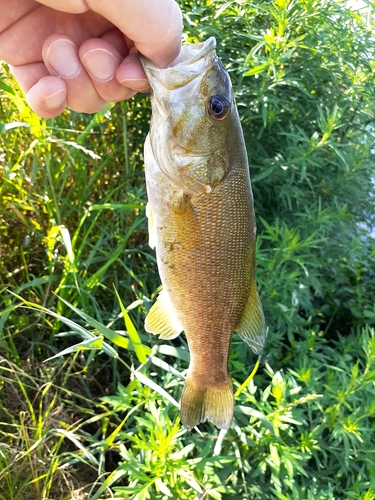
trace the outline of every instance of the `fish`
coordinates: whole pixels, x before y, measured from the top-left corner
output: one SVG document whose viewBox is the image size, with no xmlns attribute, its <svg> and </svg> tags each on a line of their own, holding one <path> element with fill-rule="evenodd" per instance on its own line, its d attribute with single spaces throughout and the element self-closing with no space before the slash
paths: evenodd
<svg viewBox="0 0 375 500">
<path fill-rule="evenodd" d="M 216 54 L 216 39 L 212 37 L 201 43 L 182 45 L 180 55 L 168 68 L 161 69 L 141 55 L 141 61 L 151 87 L 151 111 L 150 130 L 144 145 L 144 158 L 146 185 L 148 201 L 146 209 L 150 246 L 155 249 L 162 290 L 145 318 L 145 330 L 164 339 L 174 339 L 184 330 L 188 342 L 190 360 L 180 403 L 181 422 L 188 430 L 207 420 L 220 429 L 228 429 L 233 419 L 234 403 L 232 383 L 228 368 L 228 359 L 233 331 L 258 355 L 262 352 L 266 337 L 265 319 L 254 276 L 255 263 L 256 225 L 250 177 L 244 138 L 229 75 Z"/>
</svg>

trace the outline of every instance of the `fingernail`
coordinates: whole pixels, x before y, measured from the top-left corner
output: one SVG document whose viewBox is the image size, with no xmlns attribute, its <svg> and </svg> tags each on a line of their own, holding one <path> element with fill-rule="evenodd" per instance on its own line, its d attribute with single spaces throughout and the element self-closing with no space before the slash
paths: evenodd
<svg viewBox="0 0 375 500">
<path fill-rule="evenodd" d="M 113 78 L 117 69 L 118 65 L 116 60 L 110 52 L 104 49 L 97 48 L 89 51 L 83 56 L 82 61 L 86 69 L 90 74 L 93 78 L 101 82 L 107 82 Z"/>
<path fill-rule="evenodd" d="M 133 79 L 127 78 L 120 81 L 121 84 L 127 87 L 137 91 L 140 92 L 149 92 L 150 90 L 150 85 L 147 79 Z"/>
<path fill-rule="evenodd" d="M 55 109 L 60 108 L 62 104 L 66 101 L 66 90 L 64 89 L 60 89 L 60 90 L 44 98 L 44 102 L 47 107 L 51 109 Z"/>
<path fill-rule="evenodd" d="M 67 39 L 58 39 L 49 46 L 46 56 L 49 63 L 58 76 L 65 78 L 73 78 L 80 72 L 81 66 L 75 45 Z"/>
</svg>

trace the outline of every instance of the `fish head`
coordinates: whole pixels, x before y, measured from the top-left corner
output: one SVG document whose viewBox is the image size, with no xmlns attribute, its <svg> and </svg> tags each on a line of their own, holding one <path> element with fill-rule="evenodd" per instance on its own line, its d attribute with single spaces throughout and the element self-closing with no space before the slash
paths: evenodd
<svg viewBox="0 0 375 500">
<path fill-rule="evenodd" d="M 230 151 L 235 143 L 235 130 L 238 126 L 238 117 L 230 79 L 228 74 L 215 52 L 216 42 L 213 37 L 202 43 L 183 45 L 179 56 L 167 69 L 160 69 L 142 56 L 141 60 L 152 89 L 152 117 L 150 133 L 150 141 L 154 157 L 161 171 L 179 188 L 189 195 L 198 195 L 210 193 L 215 187 L 230 171 Z"/>
</svg>

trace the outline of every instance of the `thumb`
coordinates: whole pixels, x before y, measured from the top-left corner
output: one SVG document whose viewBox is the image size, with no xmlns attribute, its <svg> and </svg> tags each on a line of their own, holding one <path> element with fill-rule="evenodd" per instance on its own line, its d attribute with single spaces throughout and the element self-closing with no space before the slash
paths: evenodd
<svg viewBox="0 0 375 500">
<path fill-rule="evenodd" d="M 133 41 L 138 51 L 149 59 L 156 65 L 160 67 L 167 67 L 180 53 L 182 26 L 182 14 L 175 0 L 159 0 L 155 1 L 145 0 L 111 0 L 111 2 L 104 2 L 100 0 L 86 0 L 91 9 L 113 23 L 126 36 Z"/>
</svg>

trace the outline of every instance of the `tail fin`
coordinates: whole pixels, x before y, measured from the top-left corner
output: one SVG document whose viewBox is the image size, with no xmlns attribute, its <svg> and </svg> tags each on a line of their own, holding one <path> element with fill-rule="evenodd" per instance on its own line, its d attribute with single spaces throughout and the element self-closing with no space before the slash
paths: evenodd
<svg viewBox="0 0 375 500">
<path fill-rule="evenodd" d="M 217 386 L 210 386 L 206 387 L 201 384 L 197 385 L 189 374 L 186 380 L 181 399 L 181 419 L 183 424 L 186 428 L 190 429 L 207 420 L 211 422 L 220 429 L 228 429 L 233 419 L 234 404 L 232 384 L 229 378 L 227 382 Z"/>
</svg>

